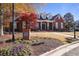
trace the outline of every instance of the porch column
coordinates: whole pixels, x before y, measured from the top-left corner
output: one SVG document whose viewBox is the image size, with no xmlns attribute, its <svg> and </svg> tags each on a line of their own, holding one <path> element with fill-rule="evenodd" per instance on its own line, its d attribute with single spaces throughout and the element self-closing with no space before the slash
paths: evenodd
<svg viewBox="0 0 79 59">
<path fill-rule="evenodd" d="M 58 22 L 56 22 L 55 25 L 56 29 L 58 29 Z"/>
<path fill-rule="evenodd" d="M 42 31 L 42 22 L 40 22 L 40 25 Z"/>
<path fill-rule="evenodd" d="M 63 22 L 61 22 L 61 29 L 63 29 Z"/>
<path fill-rule="evenodd" d="M 47 30 L 49 30 L 49 22 L 47 22 Z"/>
<path fill-rule="evenodd" d="M 53 29 L 53 22 L 52 24 L 52 31 Z"/>
</svg>

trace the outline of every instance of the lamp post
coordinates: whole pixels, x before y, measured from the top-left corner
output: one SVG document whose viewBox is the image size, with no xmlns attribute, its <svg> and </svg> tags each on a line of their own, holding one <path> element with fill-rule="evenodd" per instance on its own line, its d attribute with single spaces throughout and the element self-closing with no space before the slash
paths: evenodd
<svg viewBox="0 0 79 59">
<path fill-rule="evenodd" d="M 15 18 L 14 15 L 14 3 L 12 3 L 12 40 L 14 43 L 15 39 L 14 32 L 15 32 L 14 25 L 15 20 L 13 19 Z"/>
<path fill-rule="evenodd" d="M 75 26 L 75 21 L 74 23 L 74 39 L 76 39 L 76 35 Z"/>
</svg>

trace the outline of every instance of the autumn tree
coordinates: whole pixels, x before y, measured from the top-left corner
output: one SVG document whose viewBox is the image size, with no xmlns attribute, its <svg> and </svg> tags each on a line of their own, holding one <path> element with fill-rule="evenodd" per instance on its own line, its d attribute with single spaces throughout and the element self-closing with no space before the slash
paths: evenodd
<svg viewBox="0 0 79 59">
<path fill-rule="evenodd" d="M 3 30 L 7 29 L 8 27 L 10 31 L 10 22 L 12 22 L 12 4 L 10 3 L 0 3 L 0 23 L 1 21 L 0 26 L 0 34 L 3 35 Z M 35 10 L 33 7 L 28 4 L 18 3 L 19 4 L 14 4 L 15 7 L 14 8 L 15 20 L 17 18 L 17 14 L 21 12 L 25 12 L 29 11 L 30 12 L 34 12 Z M 7 27 L 7 25 L 8 25 L 8 26 Z"/>
<path fill-rule="evenodd" d="M 37 15 L 34 13 L 23 13 L 20 15 L 23 22 L 24 20 L 26 23 L 26 25 L 27 29 L 31 29 L 31 27 L 35 26 L 37 18 Z"/>
<path fill-rule="evenodd" d="M 35 12 L 36 8 L 35 9 L 33 5 L 30 4 L 22 4 L 22 3 L 14 4 L 14 15 L 15 17 L 14 20 L 17 18 L 18 15 L 19 15 L 19 13 L 25 13 L 25 14 L 22 14 L 21 18 L 24 20 L 26 20 L 27 23 L 27 27 L 28 29 L 31 29 L 31 28 L 36 23 L 36 20 L 33 20 L 36 19 L 36 15 L 34 13 Z M 7 20 L 7 21 L 5 21 L 5 23 L 11 23 L 13 19 L 12 19 L 13 18 L 12 15 L 13 14 L 12 11 L 13 9 L 12 8 L 13 8 L 12 6 L 12 4 L 9 3 L 3 3 L 2 5 L 3 5 L 3 8 L 0 8 L 4 10 L 4 14 L 2 13 L 2 21 L 4 17 L 5 20 Z M 3 33 L 3 24 L 1 24 L 1 33 Z M 27 12 L 30 12 L 31 14 L 27 15 Z M 10 21 L 10 22 L 7 22 L 7 21 Z M 1 12 L 3 12 L 1 11 Z M 39 4 L 38 4 L 39 5 Z M 42 4 L 41 5 L 42 5 Z M 17 14 L 18 14 L 18 15 Z M 9 28 L 10 29 L 10 28 Z"/>
</svg>

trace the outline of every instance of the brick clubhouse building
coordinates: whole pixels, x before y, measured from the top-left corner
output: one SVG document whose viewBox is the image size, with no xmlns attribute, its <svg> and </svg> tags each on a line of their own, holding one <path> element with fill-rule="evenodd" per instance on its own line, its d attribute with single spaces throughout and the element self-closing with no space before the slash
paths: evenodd
<svg viewBox="0 0 79 59">
<path fill-rule="evenodd" d="M 44 15 L 41 15 L 37 16 L 36 25 L 33 27 L 31 27 L 32 30 L 41 31 L 64 31 L 64 18 L 60 16 L 62 15 L 58 14 L 54 16 L 50 16 L 52 17 L 49 16 L 49 17 Z M 16 20 L 16 29 L 17 31 L 21 31 L 22 29 L 22 22 L 17 22 Z"/>
</svg>

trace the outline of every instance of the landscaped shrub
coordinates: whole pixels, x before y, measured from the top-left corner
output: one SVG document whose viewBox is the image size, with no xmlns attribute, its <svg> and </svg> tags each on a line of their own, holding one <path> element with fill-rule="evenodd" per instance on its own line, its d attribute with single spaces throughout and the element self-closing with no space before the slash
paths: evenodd
<svg viewBox="0 0 79 59">
<path fill-rule="evenodd" d="M 28 47 L 27 47 L 23 44 L 18 44 L 20 45 L 15 45 L 11 47 L 12 46 L 4 48 L 0 48 L 0 56 L 24 56 L 31 55 L 31 53 Z"/>
<path fill-rule="evenodd" d="M 18 43 L 29 44 L 30 41 L 25 40 L 21 38 L 17 38 L 17 40 L 16 38 L 14 42 L 20 44 Z M 5 41 L 5 43 L 9 43 L 13 42 L 12 39 L 9 39 Z"/>
<path fill-rule="evenodd" d="M 75 41 L 79 40 L 79 39 L 71 37 L 67 37 L 66 40 L 68 43 L 71 43 Z"/>
<path fill-rule="evenodd" d="M 4 43 L 2 42 L 4 41 L 0 41 L 0 44 Z"/>
<path fill-rule="evenodd" d="M 31 42 L 31 46 L 36 46 L 37 45 L 44 44 L 44 42 L 40 40 L 34 39 L 36 40 L 32 40 Z"/>
<path fill-rule="evenodd" d="M 13 42 L 11 41 L 13 40 L 9 39 L 4 42 L 8 43 Z"/>
<path fill-rule="evenodd" d="M 28 45 L 32 42 L 29 40 L 17 39 L 16 39 L 15 43 L 20 43 Z"/>
</svg>

